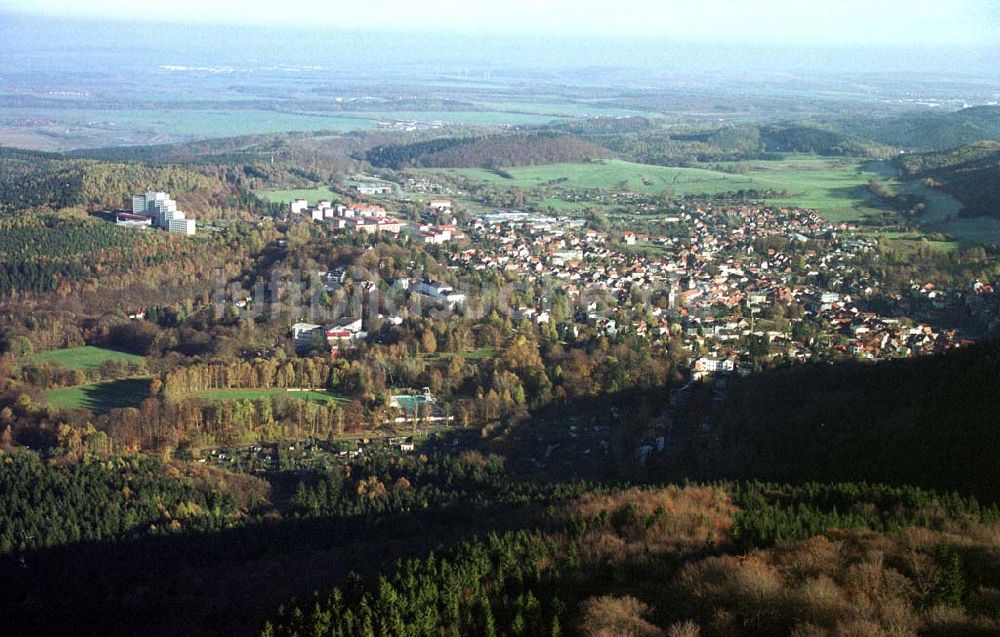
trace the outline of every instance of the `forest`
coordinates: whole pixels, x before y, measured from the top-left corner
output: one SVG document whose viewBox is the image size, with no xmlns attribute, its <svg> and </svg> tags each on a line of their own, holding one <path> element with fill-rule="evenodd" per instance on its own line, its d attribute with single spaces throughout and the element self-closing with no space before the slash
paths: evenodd
<svg viewBox="0 0 1000 637">
<path fill-rule="evenodd" d="M 66 622 L 85 622 L 92 629 L 117 633 L 154 620 L 159 630 L 262 629 L 265 634 L 447 634 L 601 635 L 614 630 L 646 635 L 750 635 L 851 629 L 867 635 L 888 635 L 901 624 L 932 634 L 988 634 L 997 628 L 992 610 L 999 582 L 996 539 L 990 531 L 1000 520 L 1000 510 L 956 494 L 864 483 L 808 483 L 795 486 L 776 483 L 740 482 L 662 487 L 523 481 L 505 470 L 503 458 L 470 452 L 445 456 L 398 458 L 376 455 L 337 469 L 310 474 L 276 473 L 265 479 L 149 459 L 90 460 L 70 465 L 42 462 L 29 451 L 0 456 L 4 506 L 16 508 L 39 496 L 45 516 L 28 511 L 0 527 L 5 546 L 0 559 L 15 568 L 1 587 L 3 616 L 26 618 L 36 607 L 36 592 L 58 593 L 46 618 L 34 617 L 32 627 L 56 630 Z M 344 584 L 311 595 L 308 582 L 329 580 L 315 569 L 333 568 Z M 267 612 L 290 592 L 298 598 L 265 623 Z M 232 581 L 218 571 L 237 565 L 252 578 Z M 227 591 L 238 581 L 246 601 L 234 604 Z M 274 559 L 290 559 L 297 569 L 268 570 Z M 302 552 L 320 561 L 312 566 L 291 556 Z M 139 598 L 123 605 L 116 601 L 132 589 Z"/>
<path fill-rule="evenodd" d="M 378 146 L 369 151 L 364 158 L 374 165 L 396 169 L 408 167 L 503 167 L 553 163 L 577 162 L 614 157 L 613 152 L 578 137 L 551 131 L 529 133 L 514 133 L 462 138 L 442 138 L 408 144 Z"/>
<path fill-rule="evenodd" d="M 909 178 L 920 179 L 924 185 L 942 190 L 954 196 L 964 204 L 961 214 L 968 217 L 985 216 L 1000 217 L 1000 141 L 983 141 L 943 151 L 902 155 L 896 162 L 903 174 Z"/>
<path fill-rule="evenodd" d="M 1000 475 L 995 455 L 1000 443 L 995 407 L 988 398 L 1000 390 L 1000 346 L 993 341 L 937 357 L 877 363 L 812 364 L 770 371 L 736 382 L 711 437 L 691 431 L 685 450 L 658 468 L 666 476 L 688 475 L 704 478 L 755 478 L 783 481 L 848 481 L 867 480 L 966 492 L 991 502 L 1000 501 Z"/>
<path fill-rule="evenodd" d="M 354 582 L 283 609 L 264 629 L 263 635 L 325 634 L 348 635 L 634 635 L 655 636 L 819 634 L 891 635 L 902 626 L 929 634 L 987 634 L 998 627 L 989 610 L 996 584 L 995 541 L 978 534 L 996 519 L 997 510 L 980 511 L 973 502 L 957 500 L 949 511 L 923 517 L 926 507 L 944 504 L 929 493 L 848 485 L 827 488 L 750 484 L 732 488 L 694 486 L 589 494 L 553 510 L 540 529 L 487 535 L 440 554 L 397 562 L 392 573 L 364 583 Z M 746 532 L 759 519 L 767 520 L 780 540 Z M 844 510 L 870 510 L 868 516 L 837 515 L 838 504 Z M 879 521 L 892 515 L 892 531 Z M 745 555 L 734 554 L 737 545 L 750 549 Z M 945 519 L 948 531 L 933 530 Z M 781 506 L 769 504 L 780 493 Z"/>
</svg>

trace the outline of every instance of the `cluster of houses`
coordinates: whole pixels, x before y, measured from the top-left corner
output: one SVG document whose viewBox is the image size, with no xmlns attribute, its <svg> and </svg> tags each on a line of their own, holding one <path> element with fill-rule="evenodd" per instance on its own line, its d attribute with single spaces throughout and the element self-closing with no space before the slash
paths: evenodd
<svg viewBox="0 0 1000 637">
<path fill-rule="evenodd" d="M 501 270 L 511 279 L 526 279 L 564 291 L 577 304 L 573 322 L 612 336 L 627 331 L 659 342 L 678 337 L 692 353 L 691 374 L 695 378 L 750 369 L 745 345 L 752 334 L 768 343 L 766 356 L 805 360 L 814 356 L 817 347 L 828 348 L 830 354 L 872 359 L 919 355 L 967 344 L 954 330 L 936 330 L 927 321 L 913 324 L 866 310 L 866 301 L 880 289 L 880 282 L 858 270 L 858 259 L 877 250 L 874 239 L 846 237 L 850 224 L 830 224 L 812 210 L 747 206 L 723 209 L 694 207 L 675 214 L 678 231 L 670 236 L 652 236 L 629 232 L 617 237 L 586 227 L 582 220 L 503 210 L 476 218 L 469 224 L 474 247 L 453 253 L 450 265 L 461 270 Z M 777 305 L 802 307 L 802 315 L 787 318 L 781 330 L 755 324 L 754 316 Z M 929 300 L 933 307 L 944 310 L 961 296 L 915 285 L 914 296 Z M 534 306 L 515 308 L 514 318 L 534 317 L 547 323 L 551 298 L 541 297 Z M 803 246 L 792 253 L 758 247 L 769 237 Z M 642 243 L 657 247 L 656 257 L 646 257 L 618 247 Z M 796 334 L 795 324 L 807 319 L 821 327 L 822 334 Z M 833 249 L 810 250 L 808 241 L 824 239 Z M 563 334 L 578 335 L 579 325 L 564 325 Z"/>
<path fill-rule="evenodd" d="M 965 303 L 996 310 L 995 322 L 1000 330 L 1000 297 L 989 284 L 977 282 L 967 291 L 937 289 L 932 283 L 914 283 L 910 296 L 883 295 L 876 275 L 859 267 L 860 259 L 877 257 L 877 241 L 850 232 L 858 228 L 848 223 L 832 224 L 811 210 L 750 205 L 727 207 L 686 205 L 657 220 L 672 227 L 669 235 L 652 235 L 629 231 L 611 234 L 590 228 L 584 219 L 500 209 L 474 218 L 467 226 L 470 242 L 450 243 L 467 237 L 456 225 L 437 223 L 452 207 L 449 199 L 435 198 L 420 222 L 404 223 L 376 204 L 320 202 L 312 209 L 304 199 L 291 203 L 291 211 L 348 231 L 407 233 L 413 242 L 428 245 L 451 244 L 447 265 L 460 281 L 462 271 L 499 271 L 509 280 L 541 284 L 543 289 L 563 291 L 573 304 L 573 314 L 559 317 L 561 335 L 574 338 L 584 329 L 612 336 L 627 333 L 663 343 L 677 338 L 692 353 L 690 364 L 692 379 L 730 373 L 748 373 L 754 357 L 807 360 L 819 354 L 875 360 L 937 352 L 969 343 L 957 331 L 933 327 L 933 312 Z M 404 277 L 392 285 L 453 309 L 464 307 L 468 299 L 447 283 Z M 296 344 L 316 343 L 317 334 L 325 333 L 333 354 L 343 350 L 365 333 L 340 326 L 298 324 Z M 552 294 L 545 294 L 507 309 L 513 321 L 552 322 Z M 894 303 L 892 317 L 871 311 L 868 300 L 877 295 Z M 800 308 L 797 313 L 780 321 L 755 319 L 780 306 Z M 750 336 L 766 344 L 762 352 L 748 352 Z M 825 243 L 821 250 L 809 244 L 819 239 Z M 796 329 L 807 320 L 811 329 Z"/>
<path fill-rule="evenodd" d="M 331 201 L 320 201 L 312 208 L 306 199 L 297 199 L 289 204 L 290 212 L 294 215 L 309 215 L 314 221 L 327 223 L 335 229 L 354 232 L 399 234 L 406 232 L 415 243 L 430 245 L 438 245 L 466 238 L 465 234 L 453 224 L 426 223 L 422 222 L 410 223 L 399 219 L 383 207 L 375 204 L 359 203 L 339 203 L 335 204 Z M 446 199 L 432 199 L 427 206 L 432 215 L 438 215 L 451 210 L 451 201 Z"/>
</svg>

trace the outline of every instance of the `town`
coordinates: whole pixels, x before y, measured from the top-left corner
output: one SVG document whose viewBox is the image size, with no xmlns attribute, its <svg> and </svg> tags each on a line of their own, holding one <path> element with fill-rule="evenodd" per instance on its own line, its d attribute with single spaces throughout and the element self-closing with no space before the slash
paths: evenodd
<svg viewBox="0 0 1000 637">
<path fill-rule="evenodd" d="M 815 211 L 754 204 L 724 207 L 711 202 L 681 206 L 667 218 L 670 234 L 650 235 L 629 230 L 599 231 L 578 217 L 497 210 L 471 216 L 464 229 L 437 220 L 453 210 L 451 200 L 430 199 L 420 221 L 404 222 L 378 204 L 293 201 L 288 208 L 292 216 L 306 216 L 336 232 L 360 232 L 405 237 L 415 245 L 445 245 L 449 283 L 413 278 L 391 281 L 393 288 L 419 294 L 460 314 L 468 314 L 469 297 L 453 290 L 470 288 L 466 275 L 488 272 L 536 292 L 504 307 L 511 319 L 549 325 L 564 339 L 586 339 L 583 332 L 610 337 L 632 334 L 662 345 L 677 338 L 690 353 L 689 370 L 694 381 L 725 372 L 749 373 L 775 361 L 861 359 L 870 361 L 938 353 L 972 343 L 975 337 L 948 323 L 947 315 L 957 308 L 973 308 L 988 325 L 997 326 L 997 299 L 992 282 L 975 280 L 963 288 L 938 287 L 934 281 L 912 280 L 905 290 L 888 294 L 871 266 L 879 260 L 878 242 L 859 233 L 856 225 L 828 223 Z M 356 316 L 323 326 L 331 354 L 368 335 Z M 297 324 L 291 333 L 299 351 L 306 351 L 320 325 Z M 378 287 L 379 281 L 353 281 L 354 286 Z M 470 296 L 489 294 L 477 289 Z"/>
</svg>

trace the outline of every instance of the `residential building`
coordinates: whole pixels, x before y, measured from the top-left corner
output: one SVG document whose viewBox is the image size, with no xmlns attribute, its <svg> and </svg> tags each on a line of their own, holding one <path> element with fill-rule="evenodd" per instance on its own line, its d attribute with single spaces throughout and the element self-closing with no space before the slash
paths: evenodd
<svg viewBox="0 0 1000 637">
<path fill-rule="evenodd" d="M 151 191 L 147 191 L 144 195 L 136 195 L 132 197 L 132 211 L 133 215 L 147 216 L 151 218 L 153 225 L 171 232 L 189 235 L 194 235 L 196 231 L 196 221 L 188 220 L 184 212 L 178 209 L 176 201 L 171 198 L 168 193 Z"/>
</svg>

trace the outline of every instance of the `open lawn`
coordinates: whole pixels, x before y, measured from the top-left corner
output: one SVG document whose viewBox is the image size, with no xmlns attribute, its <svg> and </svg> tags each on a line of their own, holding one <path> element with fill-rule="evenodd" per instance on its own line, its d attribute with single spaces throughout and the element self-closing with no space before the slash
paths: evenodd
<svg viewBox="0 0 1000 637">
<path fill-rule="evenodd" d="M 299 199 L 304 199 L 308 201 L 311 206 L 315 206 L 318 201 L 327 200 L 335 202 L 340 200 L 340 195 L 327 188 L 314 188 L 312 189 L 259 190 L 253 190 L 254 194 L 273 203 L 287 203 Z"/>
<path fill-rule="evenodd" d="M 269 389 L 220 389 L 206 390 L 189 394 L 184 397 L 214 401 L 231 400 L 265 400 L 275 396 L 284 396 L 290 398 L 307 401 L 316 404 L 325 404 L 329 402 L 343 403 L 349 401 L 347 397 L 329 392 L 309 390 L 297 391 L 290 391 L 280 388 L 271 388 Z"/>
<path fill-rule="evenodd" d="M 32 358 L 32 362 L 56 364 L 69 369 L 80 370 L 98 368 L 105 362 L 110 360 L 131 363 L 138 363 L 142 361 L 143 357 L 133 354 L 109 349 L 91 346 L 84 346 L 72 348 L 46 351 L 35 354 Z"/>
<path fill-rule="evenodd" d="M 50 406 L 61 409 L 87 409 L 96 414 L 101 414 L 117 408 L 138 407 L 149 394 L 150 379 L 143 378 L 123 379 L 50 390 L 45 397 Z"/>
</svg>

